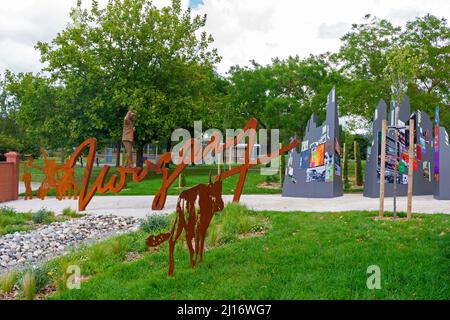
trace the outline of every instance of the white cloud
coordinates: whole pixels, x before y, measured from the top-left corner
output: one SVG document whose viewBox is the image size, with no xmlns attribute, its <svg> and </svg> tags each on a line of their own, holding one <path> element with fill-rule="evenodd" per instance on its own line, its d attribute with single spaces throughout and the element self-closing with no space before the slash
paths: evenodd
<svg viewBox="0 0 450 320">
<path fill-rule="evenodd" d="M 207 29 L 215 38 L 215 44 L 223 58 L 219 70 L 224 73 L 233 64 L 248 64 L 249 60 L 254 59 L 261 63 L 269 63 L 271 58 L 276 57 L 284 58 L 290 55 L 306 56 L 310 53 L 316 54 L 321 52 L 338 50 L 340 44 L 339 37 L 349 30 L 351 24 L 361 22 L 364 15 L 368 13 L 390 20 L 397 24 L 402 24 L 416 16 L 431 13 L 440 17 L 450 18 L 450 1 L 446 0 L 427 1 L 423 0 L 370 0 L 366 1 L 356 0 L 305 0 L 204 0 L 204 4 L 195 9 L 194 13 L 208 13 Z M 76 0 L 1 0 L 0 15 L 0 73 L 8 68 L 15 72 L 26 71 L 38 71 L 41 67 L 38 54 L 33 47 L 37 41 L 50 41 L 69 21 L 68 13 L 71 6 L 75 5 Z M 171 0 L 154 0 L 155 5 L 161 6 L 169 4 Z M 190 0 L 183 0 L 183 5 L 186 9 Z M 108 1 L 100 0 L 101 5 Z"/>
<path fill-rule="evenodd" d="M 215 44 L 223 58 L 220 68 L 221 73 L 227 71 L 230 66 L 236 64 L 248 64 L 249 60 L 253 59 L 260 63 L 269 63 L 271 58 L 276 57 L 284 58 L 297 54 L 304 57 L 311 53 L 316 54 L 328 51 L 337 51 L 340 44 L 339 38 L 351 29 L 351 23 L 361 23 L 367 13 L 388 19 L 397 24 L 403 24 L 407 21 L 419 16 L 429 13 L 442 17 L 450 18 L 450 1 L 446 0 L 427 1 L 423 0 L 372 0 L 367 1 L 355 0 L 311 0 L 204 0 L 204 5 L 199 6 L 195 12 L 208 13 L 207 28 L 216 40 Z"/>
</svg>

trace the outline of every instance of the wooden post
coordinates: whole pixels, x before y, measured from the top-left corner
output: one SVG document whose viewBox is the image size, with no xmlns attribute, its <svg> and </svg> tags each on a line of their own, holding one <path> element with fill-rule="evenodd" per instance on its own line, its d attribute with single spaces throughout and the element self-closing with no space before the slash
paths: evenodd
<svg viewBox="0 0 450 320">
<path fill-rule="evenodd" d="M 342 174 L 344 185 L 345 188 L 346 184 L 345 184 L 348 178 L 348 171 L 346 171 L 346 169 L 348 170 L 347 165 L 345 159 L 346 161 L 346 143 L 344 143 L 343 146 L 342 169 Z M 346 177 L 345 172 L 347 172 L 347 176 Z"/>
<path fill-rule="evenodd" d="M 283 155 L 281 153 L 279 156 L 279 180 L 281 185 L 282 183 L 283 176 L 282 169 L 282 159 Z M 282 148 L 282 143 L 279 143 L 279 150 L 283 149 Z"/>
<path fill-rule="evenodd" d="M 355 139 L 354 142 L 354 168 L 355 182 L 355 186 L 357 186 L 357 143 Z"/>
<path fill-rule="evenodd" d="M 221 158 L 223 155 L 223 153 L 216 153 L 216 156 L 218 168 L 218 176 L 220 176 L 221 172 Z"/>
<path fill-rule="evenodd" d="M 386 143 L 387 125 L 387 121 L 383 119 L 382 124 L 381 144 L 381 148 L 380 179 L 380 209 L 379 213 L 380 217 L 384 217 L 384 207 L 385 185 L 385 174 L 386 152 Z"/>
<path fill-rule="evenodd" d="M 412 204 L 413 182 L 413 174 L 414 152 L 414 134 L 415 136 L 414 127 L 414 119 L 410 119 L 409 134 L 409 155 L 408 176 L 408 190 L 407 211 L 407 219 L 411 219 L 412 215 Z"/>
<path fill-rule="evenodd" d="M 231 170 L 232 156 L 232 147 L 230 147 L 229 152 L 229 170 Z"/>
</svg>

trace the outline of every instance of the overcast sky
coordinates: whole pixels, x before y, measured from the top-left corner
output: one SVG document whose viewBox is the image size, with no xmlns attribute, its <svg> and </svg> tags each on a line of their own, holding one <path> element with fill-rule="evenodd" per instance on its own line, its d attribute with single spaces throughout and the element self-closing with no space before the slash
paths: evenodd
<svg viewBox="0 0 450 320">
<path fill-rule="evenodd" d="M 212 34 L 223 60 L 219 67 L 220 72 L 226 72 L 230 66 L 236 64 L 245 65 L 253 59 L 260 63 L 269 63 L 271 58 L 276 57 L 284 58 L 297 54 L 303 57 L 311 53 L 316 54 L 328 51 L 336 51 L 339 47 L 339 38 L 351 28 L 351 23 L 361 23 L 365 14 L 369 13 L 402 25 L 407 21 L 428 13 L 441 17 L 450 18 L 450 0 L 279 0 L 183 0 L 183 6 L 193 8 L 194 12 L 208 14 L 207 31 Z M 15 72 L 39 71 L 41 67 L 39 56 L 33 47 L 37 41 L 49 41 L 66 26 L 69 20 L 69 9 L 76 4 L 76 0 L 0 0 L 0 72 L 9 69 Z M 157 0 L 153 2 L 160 6 L 169 3 L 169 0 Z M 108 0 L 100 0 L 101 5 Z M 82 1 L 88 5 L 88 0 Z"/>
</svg>

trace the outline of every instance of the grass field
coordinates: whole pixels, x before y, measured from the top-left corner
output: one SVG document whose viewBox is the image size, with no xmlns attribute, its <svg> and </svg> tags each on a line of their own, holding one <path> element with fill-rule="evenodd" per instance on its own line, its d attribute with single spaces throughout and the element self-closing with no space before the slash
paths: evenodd
<svg viewBox="0 0 450 320">
<path fill-rule="evenodd" d="M 116 195 L 155 195 L 160 188 L 162 180 L 161 176 L 151 173 L 145 181 L 138 183 L 128 182 L 126 188 Z M 250 169 L 247 176 L 243 192 L 243 194 L 280 194 L 282 190 L 278 188 L 272 189 L 258 187 L 259 184 L 264 182 L 267 177 L 260 174 L 260 167 Z M 183 173 L 186 178 L 186 184 L 188 188 L 200 183 L 207 183 L 210 172 L 214 175 L 217 174 L 217 166 L 211 165 L 200 165 L 198 166 L 191 166 L 185 169 Z M 236 175 L 223 181 L 223 194 L 233 194 L 238 180 L 238 175 Z M 353 161 L 349 161 L 349 178 L 352 188 L 347 192 L 362 192 L 362 187 L 354 186 L 354 166 Z M 34 182 L 41 182 L 44 178 L 42 171 L 36 169 L 32 169 L 32 177 Z M 177 195 L 183 190 L 178 187 L 178 180 L 176 180 L 170 188 L 168 192 L 169 195 Z M 77 182 L 81 183 L 84 172 L 84 168 L 76 167 L 76 174 Z M 96 178 L 101 168 L 94 167 L 92 173 L 92 180 Z M 42 159 L 35 161 L 35 165 L 43 166 Z M 115 167 L 110 168 L 110 176 L 115 172 Z M 53 189 L 48 195 L 54 197 L 55 193 Z M 363 171 L 365 167 L 365 160 L 362 163 Z M 226 166 L 223 166 L 223 170 L 226 170 Z M 105 195 L 111 195 L 109 192 Z"/>
<path fill-rule="evenodd" d="M 138 232 L 105 243 L 102 250 L 92 248 L 80 253 L 75 253 L 64 258 L 63 265 L 74 264 L 80 265 L 82 273 L 91 278 L 81 284 L 81 290 L 62 290 L 50 298 L 55 299 L 450 299 L 450 256 L 449 217 L 445 215 L 415 215 L 411 221 L 374 221 L 376 213 L 364 212 L 329 213 L 305 213 L 251 212 L 250 215 L 266 220 L 270 227 L 263 236 L 233 241 L 211 249 L 205 253 L 205 263 L 194 269 L 189 268 L 187 251 L 178 243 L 175 254 L 175 275 L 171 278 L 167 277 L 168 257 L 167 245 L 163 245 L 159 251 L 151 253 L 145 251 L 144 240 L 146 235 Z M 369 290 L 366 285 L 367 268 L 372 265 L 378 265 L 381 271 L 381 290 Z M 127 251 L 139 251 L 143 256 L 133 262 L 124 262 Z"/>
</svg>

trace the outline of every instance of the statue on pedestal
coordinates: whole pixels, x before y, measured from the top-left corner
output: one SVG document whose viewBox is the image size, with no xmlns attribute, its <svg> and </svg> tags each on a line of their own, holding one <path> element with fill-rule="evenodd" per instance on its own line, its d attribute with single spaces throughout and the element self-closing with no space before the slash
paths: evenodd
<svg viewBox="0 0 450 320">
<path fill-rule="evenodd" d="M 123 125 L 123 129 L 122 142 L 125 147 L 126 153 L 126 162 L 125 167 L 130 167 L 132 166 L 134 162 L 133 161 L 132 148 L 134 140 L 134 134 L 135 130 L 134 126 L 136 114 L 133 111 L 129 110 L 126 115 L 124 119 Z"/>
</svg>

